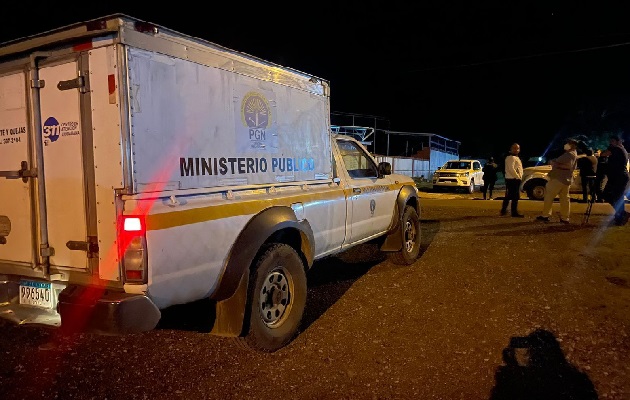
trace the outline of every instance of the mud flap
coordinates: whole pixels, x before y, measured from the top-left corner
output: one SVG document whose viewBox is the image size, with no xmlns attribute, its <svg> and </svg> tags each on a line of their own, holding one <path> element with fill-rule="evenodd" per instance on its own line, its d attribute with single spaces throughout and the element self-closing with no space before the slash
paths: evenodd
<svg viewBox="0 0 630 400">
<path fill-rule="evenodd" d="M 218 336 L 235 337 L 239 336 L 242 332 L 246 306 L 247 302 L 247 292 L 249 280 L 249 274 L 247 269 L 243 274 L 236 290 L 232 296 L 216 303 L 216 315 L 214 324 L 210 333 Z"/>
<path fill-rule="evenodd" d="M 389 234 L 385 238 L 383 242 L 380 247 L 380 250 L 386 252 L 394 252 L 402 250 L 402 242 L 401 216 L 400 211 L 398 207 L 394 207 L 394 213 L 390 230 Z"/>
</svg>

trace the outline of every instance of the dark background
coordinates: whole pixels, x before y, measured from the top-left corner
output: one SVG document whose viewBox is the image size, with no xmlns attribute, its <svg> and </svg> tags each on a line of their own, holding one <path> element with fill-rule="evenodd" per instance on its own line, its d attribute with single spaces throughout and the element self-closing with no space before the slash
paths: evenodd
<svg viewBox="0 0 630 400">
<path fill-rule="evenodd" d="M 35 5 L 29 2 L 12 3 L 0 27 L 0 42 L 115 13 L 122 13 L 151 22 L 329 80 L 331 84 L 331 107 L 333 112 L 355 113 L 377 116 L 377 128 L 415 132 L 431 132 L 462 142 L 459 154 L 482 158 L 502 155 L 514 141 L 521 144 L 523 157 L 543 154 L 546 150 L 560 147 L 564 137 L 581 135 L 593 147 L 605 147 L 610 133 L 625 135 L 629 125 L 630 63 L 630 14 L 618 6 L 590 2 L 580 5 L 549 0 L 537 2 L 451 2 L 447 1 L 397 2 L 335 2 L 329 1 L 307 2 L 150 2 L 146 4 L 89 2 L 73 3 L 52 2 L 46 5 Z"/>
</svg>

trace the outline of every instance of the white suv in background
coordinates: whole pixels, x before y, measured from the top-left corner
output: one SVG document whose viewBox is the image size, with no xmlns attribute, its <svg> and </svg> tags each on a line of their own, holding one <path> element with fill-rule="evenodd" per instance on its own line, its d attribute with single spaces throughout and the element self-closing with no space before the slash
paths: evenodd
<svg viewBox="0 0 630 400">
<path fill-rule="evenodd" d="M 469 193 L 473 193 L 476 187 L 481 187 L 483 184 L 483 174 L 481 164 L 479 160 L 451 160 L 447 162 L 434 173 L 432 181 L 434 189 L 463 188 Z"/>
</svg>

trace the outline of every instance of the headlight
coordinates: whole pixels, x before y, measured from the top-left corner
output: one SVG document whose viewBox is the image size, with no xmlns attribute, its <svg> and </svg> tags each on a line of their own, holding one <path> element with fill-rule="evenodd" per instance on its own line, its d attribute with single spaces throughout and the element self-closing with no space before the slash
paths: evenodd
<svg viewBox="0 0 630 400">
<path fill-rule="evenodd" d="M 469 172 L 464 172 L 466 173 L 460 173 L 459 172 L 458 177 L 467 177 L 469 176 Z"/>
</svg>

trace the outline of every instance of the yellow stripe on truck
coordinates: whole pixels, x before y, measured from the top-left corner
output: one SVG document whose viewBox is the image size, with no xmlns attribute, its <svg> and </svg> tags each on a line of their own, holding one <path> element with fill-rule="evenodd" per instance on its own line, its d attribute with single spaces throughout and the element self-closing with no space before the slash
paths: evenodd
<svg viewBox="0 0 630 400">
<path fill-rule="evenodd" d="M 299 202 L 306 203 L 318 201 L 335 201 L 341 198 L 353 195 L 352 189 L 336 189 L 327 191 L 306 193 L 302 193 L 290 196 L 285 196 L 281 198 L 241 200 L 237 203 L 228 203 L 198 208 L 164 213 L 147 215 L 146 220 L 146 224 L 147 230 L 159 230 L 225 218 L 244 215 L 253 215 L 258 213 L 267 208 L 274 206 L 287 206 Z M 383 191 L 386 187 L 390 190 L 399 190 L 404 184 L 392 184 L 390 185 L 378 185 L 362 187 L 362 192 Z"/>
<path fill-rule="evenodd" d="M 243 215 L 251 215 L 256 214 L 265 209 L 274 206 L 289 206 L 294 203 L 300 202 L 329 201 L 335 201 L 345 197 L 344 191 L 340 189 L 332 191 L 310 193 L 306 193 L 279 198 L 263 199 L 241 200 L 237 203 L 229 203 L 192 209 L 157 214 L 147 215 L 146 220 L 147 230 L 158 230 L 231 217 Z"/>
</svg>

